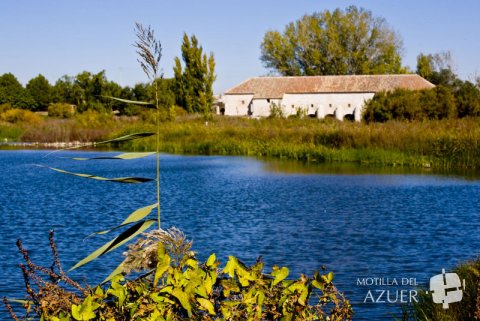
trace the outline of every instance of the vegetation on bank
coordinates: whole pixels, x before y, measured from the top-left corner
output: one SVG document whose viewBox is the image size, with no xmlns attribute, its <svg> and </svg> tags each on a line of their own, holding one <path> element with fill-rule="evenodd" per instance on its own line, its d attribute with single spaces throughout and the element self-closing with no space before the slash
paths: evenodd
<svg viewBox="0 0 480 321">
<path fill-rule="evenodd" d="M 427 294 L 425 289 L 419 292 L 419 302 L 415 302 L 409 306 L 403 309 L 403 321 L 454 321 L 473 320 L 480 320 L 480 257 L 475 260 L 469 261 L 459 264 L 452 272 L 456 273 L 461 280 L 465 280 L 465 286 L 461 302 L 450 304 L 448 309 L 443 309 L 442 305 L 433 302 L 431 294 Z"/>
<path fill-rule="evenodd" d="M 480 118 L 451 119 L 406 122 L 392 121 L 384 123 L 363 123 L 341 122 L 331 119 L 321 120 L 306 118 L 253 119 L 217 116 L 207 119 L 200 115 L 182 115 L 175 117 L 175 113 L 161 113 L 160 135 L 161 151 L 171 153 L 201 154 L 208 155 L 240 155 L 264 157 L 273 157 L 314 162 L 349 162 L 393 166 L 406 166 L 444 168 L 480 168 Z M 37 123 L 9 123 L 3 122 L 0 126 L 0 138 L 28 142 L 89 142 L 107 139 L 139 131 L 155 131 L 155 114 L 147 112 L 138 117 L 119 117 L 91 112 L 87 112 L 68 119 L 56 119 L 48 118 Z M 134 151 L 154 151 L 156 142 L 154 137 L 138 141 L 133 141 L 123 145 L 122 149 Z"/>
<path fill-rule="evenodd" d="M 163 151 L 173 153 L 264 156 L 315 162 L 353 162 L 378 165 L 447 168 L 480 168 L 480 124 L 478 119 L 452 120 L 425 122 L 391 122 L 383 124 L 376 123 L 370 124 L 340 122 L 333 120 L 319 121 L 315 119 L 246 119 L 218 117 L 206 123 L 200 118 L 184 121 L 168 122 L 163 124 L 160 133 Z M 147 139 L 143 142 L 133 142 L 129 144 L 131 150 L 152 150 L 153 141 Z"/>
</svg>

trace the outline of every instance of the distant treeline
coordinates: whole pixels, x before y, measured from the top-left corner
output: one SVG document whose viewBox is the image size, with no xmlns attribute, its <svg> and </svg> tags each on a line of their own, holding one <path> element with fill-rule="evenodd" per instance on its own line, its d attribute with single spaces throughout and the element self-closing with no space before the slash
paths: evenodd
<svg viewBox="0 0 480 321">
<path fill-rule="evenodd" d="M 60 103 L 65 103 L 76 106 L 78 112 L 93 110 L 100 112 L 110 112 L 115 110 L 125 115 L 134 115 L 139 113 L 140 108 L 119 101 L 106 98 L 107 97 L 115 97 L 130 100 L 153 102 L 155 95 L 155 88 L 157 89 L 161 107 L 168 109 L 177 105 L 189 112 L 204 112 L 210 109 L 213 102 L 213 95 L 212 86 L 215 79 L 214 69 L 215 65 L 213 54 L 206 55 L 195 36 L 188 37 L 185 33 L 181 49 L 183 64 L 179 58 L 175 58 L 174 78 L 166 79 L 161 78 L 156 80 L 156 84 L 139 83 L 132 87 L 123 87 L 116 83 L 107 79 L 105 71 L 94 73 L 84 71 L 74 76 L 65 75 L 52 84 L 41 74 L 29 81 L 24 87 L 12 73 L 6 73 L 0 76 L 0 105 L 7 104 L 12 107 L 34 111 L 46 111 L 51 104 Z"/>
</svg>

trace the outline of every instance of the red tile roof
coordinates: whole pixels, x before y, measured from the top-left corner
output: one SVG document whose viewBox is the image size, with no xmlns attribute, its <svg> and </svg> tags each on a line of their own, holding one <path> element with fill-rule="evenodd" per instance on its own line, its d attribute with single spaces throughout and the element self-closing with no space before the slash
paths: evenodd
<svg viewBox="0 0 480 321">
<path fill-rule="evenodd" d="M 239 85 L 228 90 L 225 94 L 254 94 L 254 98 L 282 98 L 284 93 L 363 93 L 368 92 L 375 93 L 381 91 L 388 91 L 400 88 L 414 90 L 433 88 L 434 85 L 420 76 L 415 74 L 402 74 L 400 75 L 358 75 L 336 76 L 310 76 L 288 77 L 262 77 L 250 78 Z"/>
</svg>

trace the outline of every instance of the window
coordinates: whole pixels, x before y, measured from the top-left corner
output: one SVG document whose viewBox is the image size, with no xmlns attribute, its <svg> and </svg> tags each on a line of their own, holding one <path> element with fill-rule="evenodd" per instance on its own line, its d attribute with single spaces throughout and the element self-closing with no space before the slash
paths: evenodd
<svg viewBox="0 0 480 321">
<path fill-rule="evenodd" d="M 294 108 L 294 105 L 292 103 L 291 107 Z"/>
<path fill-rule="evenodd" d="M 332 107 L 332 104 L 329 104 L 329 107 Z"/>
<path fill-rule="evenodd" d="M 311 104 L 312 109 L 314 106 L 314 104 Z"/>
<path fill-rule="evenodd" d="M 270 103 L 270 99 L 267 99 L 267 103 Z"/>
<path fill-rule="evenodd" d="M 348 107 L 351 107 L 351 104 L 349 102 Z"/>
<path fill-rule="evenodd" d="M 245 101 L 243 100 L 240 102 L 243 104 L 245 104 Z"/>
</svg>

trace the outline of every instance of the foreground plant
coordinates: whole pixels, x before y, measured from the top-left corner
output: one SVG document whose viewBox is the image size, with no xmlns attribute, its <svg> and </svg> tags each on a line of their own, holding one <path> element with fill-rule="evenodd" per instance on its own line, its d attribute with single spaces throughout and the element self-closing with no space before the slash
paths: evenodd
<svg viewBox="0 0 480 321">
<path fill-rule="evenodd" d="M 135 271 L 143 274 L 132 280 L 126 280 L 125 273 L 114 275 L 108 287 L 84 288 L 68 278 L 62 270 L 51 234 L 54 263 L 51 269 L 38 266 L 31 262 L 26 249 L 19 242 L 19 248 L 26 262 L 22 268 L 27 286 L 28 299 L 23 305 L 27 313 L 21 318 L 14 313 L 9 303 L 5 301 L 13 320 L 25 320 L 32 317 L 37 317 L 44 321 L 89 320 L 295 320 L 351 320 L 352 312 L 350 304 L 333 284 L 333 273 L 321 274 L 317 273 L 311 278 L 302 275 L 298 280 L 287 280 L 289 273 L 288 268 L 274 266 L 269 274 L 263 273 L 263 264 L 261 260 L 249 267 L 231 255 L 222 269 L 214 253 L 204 262 L 200 262 L 190 249 L 192 244 L 181 231 L 173 227 L 167 231 L 155 230 L 145 234 L 133 244 L 125 254 L 125 270 L 129 272 Z"/>
</svg>

